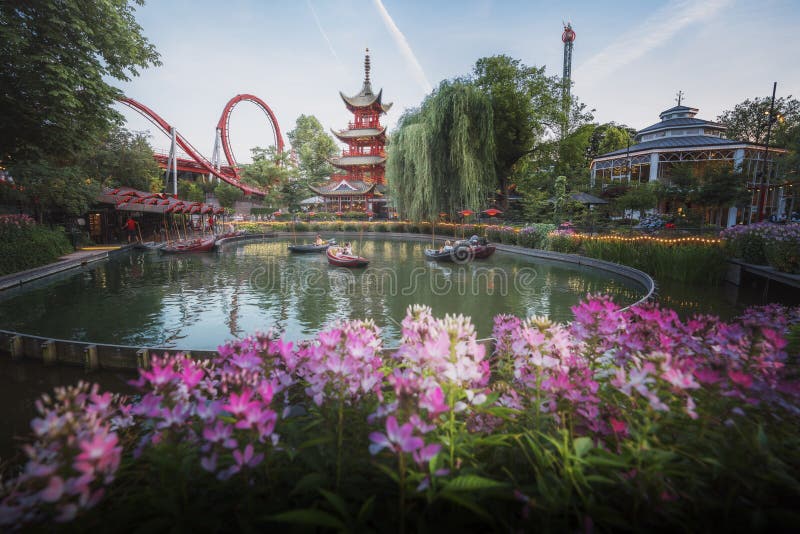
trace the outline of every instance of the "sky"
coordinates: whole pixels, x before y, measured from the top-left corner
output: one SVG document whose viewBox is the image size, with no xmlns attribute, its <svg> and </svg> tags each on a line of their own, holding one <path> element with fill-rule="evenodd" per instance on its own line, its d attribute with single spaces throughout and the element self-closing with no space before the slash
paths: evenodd
<svg viewBox="0 0 800 534">
<path fill-rule="evenodd" d="M 345 128 L 351 118 L 337 92 L 353 95 L 362 89 L 364 50 L 370 48 L 372 88 L 383 89 L 383 101 L 395 104 L 383 119 L 391 131 L 404 110 L 418 106 L 440 81 L 469 74 L 477 58 L 503 53 L 532 66 L 545 66 L 548 75 L 561 75 L 563 61 L 562 22 L 570 21 L 577 35 L 573 53 L 573 95 L 593 110 L 596 122 L 612 121 L 639 129 L 658 121 L 658 113 L 674 105 L 677 91 L 684 91 L 683 103 L 700 109 L 699 117 L 713 120 L 723 111 L 748 98 L 771 95 L 773 81 L 778 81 L 778 96 L 800 95 L 800 3 L 796 0 L 643 0 L 558 2 L 502 0 L 282 0 L 151 0 L 137 10 L 137 21 L 161 55 L 162 66 L 149 68 L 129 82 L 115 82 L 127 95 L 156 111 L 206 156 L 211 157 L 216 125 L 227 101 L 238 93 L 252 93 L 266 102 L 274 113 L 283 134 L 294 128 L 298 115 L 315 115 L 326 130 Z M 250 147 L 273 145 L 272 130 L 262 113 L 252 103 L 242 102 L 233 111 L 230 124 L 231 143 L 238 162 L 248 163 Z M 167 150 L 170 141 L 135 112 L 120 106 L 131 130 L 152 132 L 151 145 Z"/>
</svg>

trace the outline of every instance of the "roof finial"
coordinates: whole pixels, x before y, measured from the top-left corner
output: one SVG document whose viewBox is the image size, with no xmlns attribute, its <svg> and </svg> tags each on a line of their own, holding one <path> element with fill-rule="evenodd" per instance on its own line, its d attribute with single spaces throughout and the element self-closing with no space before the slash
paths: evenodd
<svg viewBox="0 0 800 534">
<path fill-rule="evenodd" d="M 676 98 L 678 106 L 680 106 L 682 101 L 682 96 L 683 98 L 684 94 L 682 91 L 683 90 L 679 90 L 677 94 L 676 92 Z"/>
<path fill-rule="evenodd" d="M 364 59 L 365 78 L 364 82 L 365 84 L 370 83 L 370 63 L 369 48 L 366 48 L 365 61 Z"/>
</svg>

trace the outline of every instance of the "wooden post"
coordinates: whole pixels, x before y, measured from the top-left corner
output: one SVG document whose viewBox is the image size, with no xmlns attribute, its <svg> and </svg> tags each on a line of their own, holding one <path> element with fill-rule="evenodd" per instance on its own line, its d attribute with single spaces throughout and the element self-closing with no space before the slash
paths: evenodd
<svg viewBox="0 0 800 534">
<path fill-rule="evenodd" d="M 12 360 L 16 361 L 22 359 L 24 355 L 23 352 L 23 338 L 19 335 L 15 335 L 10 338 L 9 343 L 9 349 L 11 354 Z"/>
<path fill-rule="evenodd" d="M 85 367 L 86 371 L 93 371 L 99 369 L 99 363 L 97 349 L 97 345 L 89 345 L 84 348 L 84 359 Z"/>
<path fill-rule="evenodd" d="M 52 340 L 45 340 L 41 345 L 41 352 L 42 360 L 45 365 L 53 365 L 57 363 L 57 356 L 55 342 Z"/>
<path fill-rule="evenodd" d="M 147 369 L 145 368 L 149 368 L 150 361 L 148 348 L 144 348 L 137 350 L 136 354 L 137 360 L 137 367 Z"/>
</svg>

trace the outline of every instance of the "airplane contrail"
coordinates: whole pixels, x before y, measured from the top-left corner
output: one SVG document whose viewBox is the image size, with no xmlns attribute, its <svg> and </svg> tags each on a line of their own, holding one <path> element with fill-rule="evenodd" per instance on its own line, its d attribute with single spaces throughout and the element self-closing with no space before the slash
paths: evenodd
<svg viewBox="0 0 800 534">
<path fill-rule="evenodd" d="M 383 4 L 381 0 L 374 0 L 374 3 L 383 21 L 410 67 L 416 80 L 427 94 L 432 91 L 432 87 L 425 74 L 421 66 L 404 35 L 397 26 Z"/>
<path fill-rule="evenodd" d="M 344 68 L 344 66 L 340 59 L 327 34 L 324 30 L 321 24 L 317 14 L 310 0 L 305 0 L 312 14 L 313 18 L 320 33 L 326 42 L 331 53 L 339 64 L 340 68 Z"/>
</svg>

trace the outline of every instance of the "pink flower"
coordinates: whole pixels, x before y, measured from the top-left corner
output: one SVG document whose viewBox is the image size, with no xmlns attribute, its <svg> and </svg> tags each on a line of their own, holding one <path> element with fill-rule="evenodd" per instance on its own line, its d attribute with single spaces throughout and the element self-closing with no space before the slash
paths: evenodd
<svg viewBox="0 0 800 534">
<path fill-rule="evenodd" d="M 745 372 L 738 371 L 731 369 L 728 373 L 729 378 L 735 383 L 745 388 L 750 388 L 753 383 L 753 378 Z"/>
<path fill-rule="evenodd" d="M 397 452 L 413 452 L 424 446 L 424 442 L 421 438 L 413 436 L 414 428 L 411 423 L 406 423 L 401 426 L 398 425 L 397 419 L 393 416 L 388 416 L 386 423 L 386 434 L 378 432 L 374 432 L 369 435 L 369 438 L 372 443 L 369 447 L 370 453 L 374 455 L 381 451 L 384 448 L 390 448 Z"/>
</svg>

